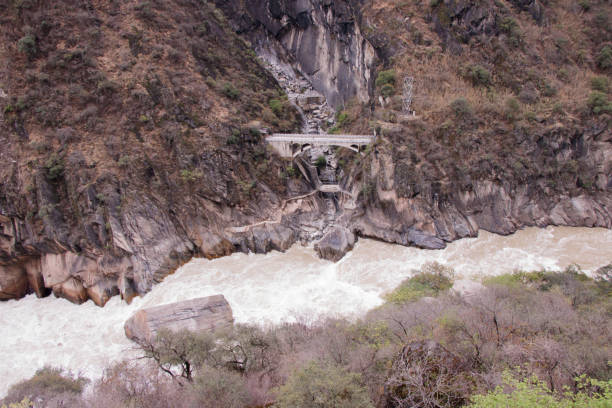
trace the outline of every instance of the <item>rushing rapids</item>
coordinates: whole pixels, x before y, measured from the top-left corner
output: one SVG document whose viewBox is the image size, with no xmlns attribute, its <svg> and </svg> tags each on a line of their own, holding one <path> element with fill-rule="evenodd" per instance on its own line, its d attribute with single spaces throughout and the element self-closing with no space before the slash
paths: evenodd
<svg viewBox="0 0 612 408">
<path fill-rule="evenodd" d="M 232 307 L 237 323 L 272 324 L 299 319 L 308 321 L 327 316 L 356 317 L 381 304 L 383 294 L 391 290 L 425 262 L 436 261 L 453 266 L 459 279 L 465 280 L 522 269 L 560 269 L 576 262 L 589 272 L 612 261 L 612 230 L 582 228 L 550 227 L 545 229 L 529 228 L 507 237 L 481 232 L 479 238 L 456 241 L 442 251 L 431 251 L 388 244 L 363 238 L 347 256 L 335 264 L 319 259 L 311 247 L 295 246 L 285 253 L 274 252 L 264 255 L 247 255 L 239 253 L 212 261 L 196 259 L 188 263 L 142 298 L 136 298 L 130 306 L 115 297 L 102 309 L 90 302 L 77 306 L 65 300 L 51 297 L 38 300 L 33 294 L 21 300 L 0 303 L 0 326 L 2 330 L 0 353 L 0 395 L 4 394 L 11 384 L 28 377 L 44 365 L 61 366 L 94 378 L 100 375 L 104 367 L 113 361 L 133 356 L 134 352 L 123 331 L 123 323 L 138 309 L 219 293 L 224 294 Z"/>
</svg>

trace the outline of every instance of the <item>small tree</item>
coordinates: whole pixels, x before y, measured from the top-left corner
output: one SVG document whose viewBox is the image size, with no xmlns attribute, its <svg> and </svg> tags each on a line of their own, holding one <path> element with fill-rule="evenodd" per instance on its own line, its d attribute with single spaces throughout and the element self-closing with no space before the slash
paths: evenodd
<svg viewBox="0 0 612 408">
<path fill-rule="evenodd" d="M 154 361 L 161 371 L 169 375 L 174 379 L 186 379 L 189 383 L 193 381 L 194 372 L 206 362 L 216 362 L 213 353 L 215 346 L 213 337 L 206 333 L 193 333 L 187 330 L 175 332 L 165 329 L 161 329 L 157 334 L 155 340 L 149 342 L 143 341 L 139 343 L 140 348 L 145 352 L 144 358 L 150 359 Z"/>
<path fill-rule="evenodd" d="M 318 168 L 323 168 L 327 165 L 327 161 L 325 157 L 326 156 L 321 155 L 316 159 L 315 164 Z"/>
<path fill-rule="evenodd" d="M 359 374 L 349 372 L 342 368 L 318 362 L 312 362 L 305 367 L 294 372 L 285 384 L 277 390 L 277 401 L 274 406 L 279 408 L 374 408 L 366 389 L 361 382 L 361 378 Z"/>
<path fill-rule="evenodd" d="M 27 55 L 29 59 L 33 59 L 36 55 L 38 51 L 36 38 L 33 35 L 29 34 L 20 39 L 18 42 L 18 47 L 19 51 Z"/>
<path fill-rule="evenodd" d="M 242 408 L 249 405 L 249 396 L 244 379 L 240 374 L 223 369 L 215 369 L 206 367 L 198 375 L 192 387 L 191 392 L 193 405 L 202 408 L 215 408 L 219 407 L 228 408 Z"/>
<path fill-rule="evenodd" d="M 57 368 L 46 367 L 37 371 L 30 379 L 22 381 L 10 387 L 8 394 L 3 402 L 10 404 L 23 404 L 25 399 L 34 400 L 41 404 L 40 406 L 50 407 L 70 405 L 67 402 L 79 399 L 87 380 L 82 377 L 75 377 Z"/>
<path fill-rule="evenodd" d="M 612 379 L 605 382 L 581 377 L 576 380 L 580 383 L 581 390 L 575 394 L 567 392 L 557 398 L 543 382 L 534 377 L 519 380 L 507 371 L 503 376 L 503 384 L 487 394 L 474 396 L 468 408 L 499 408 L 514 407 L 537 408 L 606 408 L 612 406 Z"/>
</svg>

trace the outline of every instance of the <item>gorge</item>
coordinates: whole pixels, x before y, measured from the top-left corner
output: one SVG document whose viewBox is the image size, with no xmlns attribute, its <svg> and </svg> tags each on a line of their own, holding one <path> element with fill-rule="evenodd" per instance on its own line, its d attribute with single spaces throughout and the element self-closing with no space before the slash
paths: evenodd
<svg viewBox="0 0 612 408">
<path fill-rule="evenodd" d="M 356 205 L 339 218 L 343 233 L 425 248 L 441 248 L 456 239 L 476 236 L 479 229 L 507 235 L 524 226 L 568 225 L 610 228 L 611 137 L 606 120 L 594 116 L 582 122 L 565 123 L 553 117 L 519 125 L 511 122 L 490 130 L 476 115 L 458 118 L 451 129 L 428 112 L 415 119 L 405 118 L 393 106 L 394 96 L 387 97 L 388 106 L 361 104 L 382 92 L 373 81 L 376 64 L 389 65 L 389 47 L 396 43 L 382 29 L 373 36 L 376 20 L 389 10 L 361 8 L 343 1 L 250 2 L 245 10 L 239 2 L 221 1 L 198 8 L 190 2 L 177 4 L 169 25 L 159 18 L 170 10 L 169 3 L 111 5 L 83 12 L 83 18 L 97 22 L 106 44 L 85 38 L 70 51 L 58 46 L 66 33 L 80 30 L 81 21 L 67 22 L 48 32 L 36 32 L 37 53 L 20 58 L 15 48 L 3 48 L 3 57 L 12 56 L 26 67 L 34 60 L 70 60 L 68 65 L 41 64 L 39 78 L 53 74 L 53 81 L 40 81 L 39 89 L 65 89 L 74 72 L 89 72 L 77 86 L 87 95 L 82 105 L 85 110 L 98 106 L 94 125 L 60 114 L 64 123 L 49 127 L 31 94 L 19 96 L 28 79 L 6 66 L 2 72 L 3 99 L 8 106 L 30 98 L 22 110 L 6 109 L 2 124 L 5 144 L 2 173 L 3 182 L 0 198 L 1 251 L 0 298 L 11 299 L 33 292 L 45 297 L 50 291 L 78 303 L 91 298 L 101 306 L 116 294 L 127 300 L 144 293 L 192 256 L 217 257 L 240 251 L 287 250 L 294 242 L 320 239 L 321 215 L 329 206 L 317 194 L 290 202 L 286 200 L 312 192 L 307 180 L 290 176 L 296 169 L 267 151 L 256 120 L 278 127 L 299 125 L 299 117 L 284 98 L 274 79 L 250 53 L 248 46 L 300 71 L 343 120 L 335 126 L 357 134 L 378 132 L 378 141 L 364 158 L 340 151 L 344 189 L 357 198 Z M 189 25 L 200 27 L 179 63 L 172 62 L 173 78 L 154 69 L 161 55 L 169 62 L 182 45 L 171 38 L 167 44 L 156 49 L 151 41 L 165 31 L 181 37 Z M 6 23 L 26 19 L 36 28 L 36 19 L 61 20 L 62 5 L 52 8 L 41 6 L 17 13 L 4 5 Z M 416 109 L 427 109 L 427 77 L 418 78 L 421 61 L 406 66 L 396 62 L 397 82 L 401 71 L 417 76 Z M 241 69 L 256 71 L 261 91 L 234 93 L 235 85 L 221 80 L 222 71 L 238 85 Z M 218 52 L 240 50 L 236 57 L 204 55 L 202 49 L 229 39 L 231 45 Z M 106 77 L 108 90 L 89 91 L 93 74 Z M 247 105 L 239 125 L 226 113 L 232 105 Z M 396 50 L 398 57 L 427 48 L 430 40 Z M 112 27 L 121 27 L 134 15 L 138 24 L 115 35 Z M 268 104 L 277 110 L 248 107 L 273 95 Z M 79 103 L 66 92 L 67 104 L 78 109 Z M 89 144 L 99 134 L 116 135 Z M 503 31 L 473 34 L 503 36 Z M 58 104 L 40 99 L 41 107 Z M 232 70 L 212 62 L 224 60 Z M 459 25 L 468 23 L 455 14 Z"/>
<path fill-rule="evenodd" d="M 116 296 L 102 309 L 90 301 L 79 306 L 51 297 L 39 300 L 32 294 L 21 300 L 0 303 L 0 322 L 4 335 L 0 344 L 1 378 L 0 395 L 4 394 L 11 384 L 29 377 L 45 365 L 65 367 L 93 379 L 98 378 L 111 361 L 136 358 L 138 352 L 124 334 L 123 324 L 136 310 L 193 298 L 223 293 L 232 307 L 236 323 L 254 323 L 264 326 L 296 321 L 311 322 L 328 317 L 349 317 L 353 319 L 382 304 L 382 295 L 390 291 L 425 262 L 437 261 L 453 267 L 457 275 L 456 291 L 473 290 L 479 279 L 494 273 L 508 273 L 516 270 L 561 269 L 573 263 L 581 264 L 587 272 L 609 263 L 612 252 L 610 246 L 602 250 L 601 243 L 612 241 L 612 230 L 550 227 L 545 229 L 529 228 L 506 238 L 483 232 L 480 237 L 455 241 L 442 251 L 431 251 L 386 244 L 371 240 L 360 240 L 353 251 L 336 264 L 319 259 L 311 247 L 294 246 L 285 253 L 273 252 L 267 255 L 244 254 L 238 253 L 212 261 L 195 259 L 154 287 L 151 292 L 128 305 Z"/>
<path fill-rule="evenodd" d="M 455 269 L 454 292 L 470 298 L 487 276 L 523 271 L 558 271 L 577 263 L 589 275 L 612 262 L 612 110 L 610 5 L 604 1 L 578 2 L 436 0 L 429 2 L 322 0 L 250 0 L 4 1 L 0 0 L 0 323 L 0 396 L 45 365 L 62 366 L 96 379 L 111 362 L 136 356 L 123 331 L 124 321 L 137 310 L 210 295 L 225 295 L 236 323 L 270 327 L 336 317 L 356 321 L 383 305 L 386 295 L 430 261 Z M 329 135 L 331 143 L 281 143 L 287 134 Z M 347 145 L 331 140 L 345 135 L 357 142 Z"/>
</svg>

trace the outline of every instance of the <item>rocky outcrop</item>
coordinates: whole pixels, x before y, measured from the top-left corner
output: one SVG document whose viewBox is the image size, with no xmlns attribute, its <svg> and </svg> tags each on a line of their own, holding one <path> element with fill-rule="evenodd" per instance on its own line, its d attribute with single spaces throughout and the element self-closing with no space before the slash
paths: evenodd
<svg viewBox="0 0 612 408">
<path fill-rule="evenodd" d="M 222 294 L 208 297 L 199 298 L 141 310 L 135 313 L 125 324 L 124 329 L 127 337 L 137 342 L 150 342 L 155 340 L 155 336 L 160 329 L 167 329 L 172 331 L 189 330 L 195 332 L 220 330 L 230 328 L 233 323 L 232 309 Z"/>
<path fill-rule="evenodd" d="M 322 239 L 315 244 L 315 249 L 320 257 L 334 262 L 339 261 L 346 253 L 352 249 L 355 243 L 355 236 L 349 229 L 342 227 L 334 227 L 327 232 Z"/>
<path fill-rule="evenodd" d="M 293 58 L 297 67 L 307 78 L 315 89 L 325 96 L 330 106 L 334 108 L 341 106 L 355 97 L 362 102 L 368 102 L 370 94 L 373 70 L 376 56 L 374 49 L 361 33 L 358 14 L 354 9 L 355 5 L 349 1 L 307 0 L 296 1 L 280 0 L 259 0 L 246 2 L 243 9 L 237 2 L 217 0 L 216 3 L 232 21 L 237 31 L 245 35 L 252 41 L 255 48 L 265 48 L 273 52 L 274 44 L 269 44 L 275 39 L 282 48 L 281 52 Z"/>
<path fill-rule="evenodd" d="M 112 296 L 121 295 L 126 301 L 143 294 L 194 255 L 213 259 L 238 251 L 263 253 L 273 250 L 284 251 L 296 242 L 316 242 L 321 257 L 337 261 L 351 248 L 357 235 L 436 250 L 459 238 L 477 236 L 479 229 L 505 234 L 533 225 L 612 226 L 612 137 L 605 119 L 526 119 L 532 128 L 524 131 L 523 122 L 501 124 L 487 135 L 474 120 L 443 117 L 444 126 L 436 130 L 431 122 L 398 119 L 389 106 L 354 120 L 359 132 L 375 124 L 383 135 L 362 157 L 344 155 L 324 174 L 310 161 L 297 158 L 291 167 L 263 145 L 260 128 L 297 130 L 297 113 L 279 94 L 283 81 L 276 81 L 228 27 L 225 18 L 208 3 L 158 2 L 143 10 L 132 0 L 120 11 L 95 6 L 79 9 L 84 19 L 61 19 L 70 6 L 65 1 L 48 10 L 59 22 L 50 33 L 37 33 L 38 59 L 32 61 L 12 46 L 3 51 L 13 63 L 0 67 L 4 113 L 0 118 L 0 263 L 0 299 L 14 299 L 33 292 L 42 297 L 52 293 L 78 303 L 90 299 L 102 307 Z M 371 39 L 384 25 L 360 24 L 359 2 L 319 0 L 258 0 L 246 2 L 216 0 L 233 27 L 257 51 L 264 49 L 305 74 L 319 94 L 294 98 L 302 110 L 313 109 L 311 117 L 329 122 L 332 112 L 322 108 L 320 94 L 337 107 L 352 97 L 368 102 L 375 53 L 360 31 L 363 26 Z M 503 35 L 499 29 L 500 17 L 483 4 L 447 0 L 432 3 L 430 23 L 450 49 L 470 38 Z M 39 3 L 29 9 L 14 9 L 0 29 L 6 44 L 18 43 L 20 26 L 43 30 Z M 103 21 L 100 26 L 109 43 L 84 56 L 99 40 L 65 50 L 65 38 L 81 39 L 88 22 Z M 324 175 L 342 190 L 336 194 L 317 192 Z M 390 28 L 413 24 L 418 18 L 407 19 L 399 15 Z M 391 50 L 400 43 L 384 45 L 393 37 L 382 38 L 376 49 Z M 516 6 L 527 10 L 538 1 L 512 1 Z M 111 27 L 124 27 L 120 38 L 110 38 L 118 31 Z M 311 88 L 295 83 L 300 90 Z"/>
</svg>

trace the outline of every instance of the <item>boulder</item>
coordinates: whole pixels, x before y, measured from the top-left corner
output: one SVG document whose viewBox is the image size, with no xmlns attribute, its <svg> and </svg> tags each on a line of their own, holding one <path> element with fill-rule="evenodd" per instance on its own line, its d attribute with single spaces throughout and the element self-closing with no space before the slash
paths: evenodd
<svg viewBox="0 0 612 408">
<path fill-rule="evenodd" d="M 201 231 L 196 238 L 194 242 L 199 249 L 201 254 L 208 259 L 213 259 L 230 255 L 234 251 L 234 247 L 230 241 L 213 233 L 206 231 Z"/>
<path fill-rule="evenodd" d="M 0 300 L 18 299 L 22 297 L 27 293 L 28 287 L 28 279 L 25 270 L 19 266 L 0 266 Z"/>
<path fill-rule="evenodd" d="M 40 258 L 34 258 L 24 264 L 29 284 L 30 289 L 34 291 L 39 298 L 45 297 L 49 294 L 50 290 L 45 286 L 43 277 L 42 272 L 41 262 Z"/>
<path fill-rule="evenodd" d="M 192 331 L 213 331 L 231 327 L 233 323 L 233 316 L 232 309 L 222 294 L 200 298 L 140 310 L 127 320 L 124 326 L 125 333 L 128 338 L 137 342 L 150 342 L 155 338 L 157 331 L 163 328 L 175 331 L 186 329 Z"/>
<path fill-rule="evenodd" d="M 353 248 L 355 241 L 355 236 L 349 229 L 342 227 L 334 227 L 317 243 L 315 245 L 315 249 L 320 257 L 335 262 L 339 260 L 349 251 Z"/>
<path fill-rule="evenodd" d="M 86 289 L 87 295 L 97 306 L 103 307 L 110 299 L 112 297 L 120 293 L 119 288 L 116 281 L 111 279 L 102 279 Z"/>
<path fill-rule="evenodd" d="M 73 303 L 80 304 L 84 303 L 88 300 L 88 296 L 87 291 L 83 285 L 82 282 L 75 278 L 71 277 L 64 282 L 54 285 L 52 288 L 53 292 L 56 297 L 64 298 L 68 300 Z"/>
</svg>

